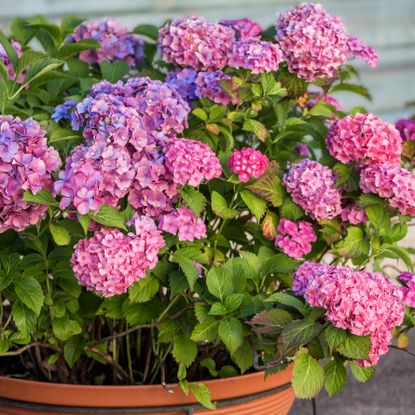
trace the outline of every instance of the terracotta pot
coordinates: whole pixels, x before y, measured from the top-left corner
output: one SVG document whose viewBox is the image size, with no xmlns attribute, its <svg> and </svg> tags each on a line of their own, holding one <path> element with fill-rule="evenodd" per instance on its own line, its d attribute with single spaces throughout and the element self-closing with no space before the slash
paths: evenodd
<svg viewBox="0 0 415 415">
<path fill-rule="evenodd" d="M 78 415 L 85 414 L 111 414 L 172 415 L 208 415 L 213 413 L 219 415 L 287 415 L 294 401 L 294 396 L 290 385 L 291 377 L 291 367 L 279 373 L 268 377 L 265 382 L 263 372 L 236 377 L 208 381 L 204 382 L 209 388 L 212 394 L 212 399 L 217 402 L 217 411 L 212 411 L 201 407 L 192 396 L 186 397 L 177 385 L 170 385 L 174 393 L 170 393 L 160 385 L 138 386 L 93 386 L 58 384 L 23 380 L 4 377 L 0 377 L 0 415 L 61 415 L 67 413 Z"/>
</svg>

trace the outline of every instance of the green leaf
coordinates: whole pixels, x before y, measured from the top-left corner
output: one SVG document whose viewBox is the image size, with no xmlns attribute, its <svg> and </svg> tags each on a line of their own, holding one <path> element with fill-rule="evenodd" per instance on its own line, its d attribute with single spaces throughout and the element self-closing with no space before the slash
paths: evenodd
<svg viewBox="0 0 415 415">
<path fill-rule="evenodd" d="M 408 269 L 412 272 L 414 271 L 414 266 L 411 257 L 406 249 L 402 247 L 396 245 L 388 244 L 383 244 L 380 251 L 378 255 L 389 256 L 387 257 L 395 258 L 399 258 L 404 262 Z"/>
<path fill-rule="evenodd" d="M 128 290 L 129 298 L 132 303 L 141 303 L 149 301 L 156 295 L 159 289 L 159 283 L 158 279 L 153 277 L 148 276 L 145 278 L 143 278 L 131 286 L 130 286 Z"/>
<path fill-rule="evenodd" d="M 24 88 L 35 80 L 43 76 L 64 64 L 64 62 L 56 59 L 51 59 L 48 57 L 38 61 L 30 66 L 20 87 L 18 91 L 22 91 Z"/>
<path fill-rule="evenodd" d="M 281 83 L 276 81 L 272 73 L 264 73 L 261 77 L 261 83 L 263 91 L 265 96 L 270 95 L 278 95 L 281 97 L 283 97 L 287 95 L 287 90 L 281 86 Z"/>
<path fill-rule="evenodd" d="M 215 318 L 211 316 L 207 316 L 203 321 L 203 322 L 196 325 L 191 336 L 191 340 L 198 342 L 203 342 L 207 341 L 210 342 L 216 339 L 218 333 L 219 321 L 215 319 Z"/>
<path fill-rule="evenodd" d="M 356 362 L 352 361 L 350 363 L 350 368 L 353 375 L 359 382 L 361 382 L 365 383 L 371 380 L 375 372 L 375 367 L 371 366 L 367 368 L 357 365 Z"/>
<path fill-rule="evenodd" d="M 24 192 L 23 199 L 24 201 L 37 204 L 53 206 L 58 206 L 58 203 L 54 197 L 46 190 L 42 189 L 42 190 L 35 194 L 33 194 L 31 190 L 27 190 Z"/>
<path fill-rule="evenodd" d="M 324 386 L 327 392 L 330 397 L 342 391 L 345 386 L 346 382 L 347 376 L 346 370 L 343 361 L 339 357 L 335 356 L 324 368 L 324 372 L 325 376 Z"/>
<path fill-rule="evenodd" d="M 125 224 L 125 220 L 123 214 L 115 208 L 111 206 L 106 205 L 102 205 L 98 213 L 94 215 L 92 211 L 87 215 L 94 221 L 105 226 L 113 227 L 118 228 L 123 230 L 127 230 Z"/>
<path fill-rule="evenodd" d="M 44 295 L 41 287 L 38 281 L 33 277 L 29 276 L 25 276 L 20 278 L 15 281 L 15 291 L 19 299 L 30 309 L 37 315 L 39 315 L 44 302 Z"/>
<path fill-rule="evenodd" d="M 228 273 L 224 272 L 223 268 L 213 266 L 209 271 L 206 276 L 206 282 L 209 292 L 219 299 L 223 303 L 226 297 L 233 293 L 233 286 L 232 281 Z"/>
<path fill-rule="evenodd" d="M 13 279 L 12 276 L 5 272 L 1 270 L 0 271 L 0 292 L 6 288 L 10 285 Z"/>
<path fill-rule="evenodd" d="M 82 329 L 78 322 L 70 319 L 68 315 L 66 315 L 60 318 L 52 320 L 52 328 L 55 336 L 60 340 L 65 341 L 69 340 L 72 336 L 80 334 L 82 331 Z"/>
<path fill-rule="evenodd" d="M 243 343 L 243 328 L 241 322 L 237 319 L 233 317 L 229 317 L 221 321 L 219 325 L 218 333 L 220 338 L 227 348 L 232 356 L 236 351 Z"/>
<path fill-rule="evenodd" d="M 259 221 L 265 213 L 266 209 L 266 201 L 260 198 L 248 190 L 243 190 L 245 191 L 240 192 L 240 196 L 251 212 L 256 218 Z"/>
<path fill-rule="evenodd" d="M 129 67 L 126 61 L 107 62 L 105 61 L 100 63 L 100 67 L 103 78 L 108 81 L 113 83 L 118 81 L 125 77 L 129 71 Z"/>
<path fill-rule="evenodd" d="M 295 297 L 295 296 L 285 292 L 278 292 L 269 296 L 266 300 L 266 302 L 274 302 L 282 304 L 293 308 L 300 312 L 301 314 L 305 315 L 305 308 L 303 302 L 299 299 Z"/>
<path fill-rule="evenodd" d="M 224 219 L 231 219 L 235 217 L 239 214 L 238 210 L 234 209 L 228 207 L 226 200 L 222 195 L 215 191 L 213 191 L 211 197 L 212 211 L 218 216 Z"/>
<path fill-rule="evenodd" d="M 186 205 L 194 212 L 197 217 L 204 209 L 206 205 L 206 199 L 204 195 L 197 190 L 191 187 L 185 187 L 181 189 L 181 196 Z"/>
<path fill-rule="evenodd" d="M 283 355 L 288 355 L 294 352 L 301 346 L 305 345 L 316 337 L 323 329 L 322 325 L 312 320 L 305 319 L 303 320 L 296 320 L 292 322 L 285 326 L 280 337 L 280 350 Z"/>
<path fill-rule="evenodd" d="M 202 383 L 198 382 L 199 383 L 190 383 L 189 386 L 190 389 L 195 398 L 205 407 L 212 410 L 216 409 L 216 405 L 211 401 L 211 395 L 210 391 L 207 386 Z"/>
<path fill-rule="evenodd" d="M 238 348 L 232 356 L 232 360 L 238 365 L 242 374 L 252 367 L 254 363 L 254 351 L 253 349 L 247 340 L 245 340 L 242 345 Z"/>
<path fill-rule="evenodd" d="M 342 256 L 350 258 L 357 258 L 369 255 L 370 246 L 369 241 L 364 239 L 364 234 L 361 228 L 354 226 L 350 226 L 347 230 L 347 236 L 335 246 L 339 254 Z"/>
<path fill-rule="evenodd" d="M 253 119 L 247 119 L 244 123 L 242 129 L 245 131 L 251 132 L 255 134 L 258 139 L 263 142 L 267 139 L 268 135 L 268 131 L 265 125 L 258 121 Z"/>
<path fill-rule="evenodd" d="M 13 320 L 18 330 L 25 334 L 30 334 L 35 327 L 37 318 L 36 314 L 30 309 L 24 305 L 17 302 L 12 305 L 12 314 Z"/>
<path fill-rule="evenodd" d="M 157 41 L 158 37 L 158 30 L 157 26 L 152 25 L 148 24 L 140 24 L 134 28 L 133 33 L 139 34 L 144 36 L 152 40 Z"/>
<path fill-rule="evenodd" d="M 86 236 L 90 227 L 91 220 L 90 216 L 86 215 L 82 215 L 78 213 L 77 212 L 77 217 L 78 221 L 82 227 Z"/>
<path fill-rule="evenodd" d="M 257 326 L 253 330 L 258 333 L 273 334 L 281 332 L 284 326 L 285 326 L 293 320 L 292 315 L 288 311 L 280 309 L 275 308 L 268 310 L 264 310 L 254 316 L 249 322 L 249 324 Z"/>
<path fill-rule="evenodd" d="M 56 57 L 60 59 L 65 60 L 83 51 L 87 50 L 91 50 L 100 48 L 100 45 L 98 41 L 94 39 L 86 39 L 76 42 L 66 43 L 61 47 L 59 49 L 57 53 Z"/>
<path fill-rule="evenodd" d="M 319 116 L 325 118 L 329 118 L 329 119 L 333 117 L 333 107 L 325 102 L 320 100 L 308 111 L 308 114 L 314 116 Z"/>
<path fill-rule="evenodd" d="M 287 274 L 285 273 L 290 273 L 297 269 L 300 263 L 300 262 L 293 259 L 283 254 L 275 254 L 270 258 L 262 264 L 261 271 L 266 276 L 271 274 L 282 273 Z"/>
<path fill-rule="evenodd" d="M 192 110 L 192 113 L 201 120 L 206 122 L 208 120 L 208 116 L 206 112 L 201 108 L 196 108 Z"/>
<path fill-rule="evenodd" d="M 362 360 L 367 359 L 371 344 L 370 337 L 368 336 L 357 336 L 347 332 L 347 337 L 344 342 L 337 347 L 337 351 L 346 357 L 352 359 Z"/>
<path fill-rule="evenodd" d="M 185 275 L 189 286 L 191 290 L 193 290 L 195 282 L 199 276 L 199 272 L 195 265 L 193 260 L 183 255 L 178 255 L 176 250 L 176 252 L 173 256 L 173 262 L 174 262 L 178 264 Z"/>
<path fill-rule="evenodd" d="M 50 223 L 49 228 L 53 238 L 55 242 L 58 246 L 64 246 L 69 244 L 71 240 L 71 237 L 69 233 L 65 227 L 59 225 L 54 223 Z"/>
<path fill-rule="evenodd" d="M 368 90 L 365 86 L 348 83 L 343 82 L 332 87 L 331 92 L 332 93 L 342 91 L 346 91 L 354 93 L 362 96 L 369 100 L 371 100 L 372 99 L 370 94 Z"/>
<path fill-rule="evenodd" d="M 83 336 L 74 336 L 65 343 L 64 348 L 64 356 L 65 360 L 72 369 L 83 353 L 86 344 L 85 340 Z"/>
<path fill-rule="evenodd" d="M 347 340 L 348 336 L 346 330 L 338 328 L 335 327 L 330 325 L 327 328 L 324 332 L 326 340 L 328 345 L 332 351 L 335 350 Z"/>
<path fill-rule="evenodd" d="M 197 354 L 197 346 L 195 342 L 185 335 L 181 334 L 183 335 L 178 335 L 174 336 L 173 341 L 173 349 L 172 353 L 174 358 L 176 362 L 187 367 L 191 365 L 195 359 Z"/>
<path fill-rule="evenodd" d="M 289 198 L 285 198 L 281 209 L 281 217 L 287 218 L 287 219 L 295 221 L 299 219 L 303 216 L 304 216 L 304 211 Z"/>
<path fill-rule="evenodd" d="M 366 208 L 366 214 L 369 220 L 376 229 L 386 235 L 390 232 L 391 226 L 391 222 L 388 214 L 384 206 L 380 205 L 373 205 Z"/>
<path fill-rule="evenodd" d="M 316 396 L 322 388 L 324 384 L 324 370 L 314 358 L 309 355 L 307 349 L 302 348 L 296 356 L 294 362 L 292 385 L 296 396 L 303 399 L 310 399 Z"/>
</svg>

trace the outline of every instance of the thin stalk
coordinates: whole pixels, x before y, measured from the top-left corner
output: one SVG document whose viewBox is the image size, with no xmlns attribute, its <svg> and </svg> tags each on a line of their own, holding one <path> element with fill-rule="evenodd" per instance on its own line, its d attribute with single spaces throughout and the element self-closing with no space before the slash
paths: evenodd
<svg viewBox="0 0 415 415">
<path fill-rule="evenodd" d="M 131 352 L 130 345 L 130 337 L 127 335 L 125 339 L 126 339 L 126 347 L 128 370 L 130 378 L 130 382 L 133 383 L 134 379 L 132 364 Z"/>
</svg>

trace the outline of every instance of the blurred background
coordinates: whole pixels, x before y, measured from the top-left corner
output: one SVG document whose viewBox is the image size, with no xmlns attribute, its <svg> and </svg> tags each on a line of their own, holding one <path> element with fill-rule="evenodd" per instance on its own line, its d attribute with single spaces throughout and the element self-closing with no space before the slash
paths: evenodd
<svg viewBox="0 0 415 415">
<path fill-rule="evenodd" d="M 386 121 L 393 122 L 398 119 L 415 113 L 415 106 L 409 107 L 407 103 L 415 101 L 415 0 L 322 0 L 318 3 L 322 3 L 331 14 L 342 17 L 349 32 L 359 37 L 366 43 L 376 48 L 380 56 L 380 64 L 374 69 L 354 61 L 361 74 L 361 82 L 367 86 L 373 97 L 372 102 L 365 102 L 363 98 L 352 96 L 345 93 L 336 95 L 346 109 L 359 105 L 363 105 Z M 189 15 L 203 16 L 213 21 L 223 18 L 249 17 L 267 27 L 275 23 L 276 14 L 300 2 L 285 0 L 20 0 L 0 0 L 0 29 L 6 32 L 10 21 L 16 16 L 27 17 L 39 14 L 44 14 L 54 21 L 66 14 L 74 14 L 91 19 L 106 16 L 117 17 L 130 28 L 142 23 L 161 24 L 167 19 Z M 406 415 L 415 413 L 414 407 L 415 397 L 415 358 L 400 351 L 392 350 L 381 361 L 374 379 L 369 385 L 362 385 L 352 380 L 341 394 L 330 399 L 323 392 L 317 399 L 318 415 Z M 291 415 L 306 415 L 313 413 L 310 401 L 297 401 Z M 409 241 L 413 244 L 414 238 Z"/>
<path fill-rule="evenodd" d="M 347 93 L 335 95 L 344 103 L 346 109 L 356 105 L 366 105 L 368 109 L 387 121 L 392 121 L 415 112 L 415 107 L 409 108 L 407 103 L 415 100 L 415 0 L 322 0 L 318 2 L 323 4 L 330 13 L 342 17 L 349 32 L 359 37 L 366 43 L 376 48 L 380 56 L 380 64 L 375 70 L 357 62 L 363 83 L 368 87 L 373 97 L 373 102 L 366 104 L 361 98 L 349 96 Z M 0 0 L 0 28 L 7 31 L 8 22 L 16 16 L 27 17 L 42 13 L 55 21 L 65 14 L 74 14 L 90 18 L 106 16 L 117 17 L 129 27 L 144 23 L 162 24 L 166 19 L 189 15 L 199 15 L 211 19 L 248 17 L 266 26 L 274 24 L 277 13 L 300 2 L 291 0 L 71 0 Z"/>
</svg>

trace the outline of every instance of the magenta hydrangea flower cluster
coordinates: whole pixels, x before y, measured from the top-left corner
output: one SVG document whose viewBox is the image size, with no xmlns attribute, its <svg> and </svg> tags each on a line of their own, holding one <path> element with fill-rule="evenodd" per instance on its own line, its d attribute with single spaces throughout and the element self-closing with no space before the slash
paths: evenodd
<svg viewBox="0 0 415 415">
<path fill-rule="evenodd" d="M 355 57 L 363 61 L 372 67 L 376 67 L 378 63 L 379 59 L 378 55 L 375 49 L 366 45 L 360 40 L 356 37 L 350 36 L 348 42 L 348 44 L 351 54 Z"/>
<path fill-rule="evenodd" d="M 405 310 L 403 294 L 399 286 L 380 273 L 360 271 L 355 271 L 347 267 L 335 266 L 305 262 L 293 274 L 293 292 L 304 297 L 311 306 L 326 309 L 326 319 L 332 323 L 335 327 L 345 329 L 358 336 L 364 336 L 369 335 L 371 339 L 371 346 L 368 360 L 359 363 L 367 367 L 377 363 L 381 355 L 385 354 L 392 339 L 392 332 L 396 326 L 402 323 Z"/>
<path fill-rule="evenodd" d="M 73 34 L 67 37 L 66 42 L 79 42 L 88 39 L 96 39 L 100 45 L 100 48 L 87 50 L 80 52 L 79 58 L 83 61 L 92 64 L 99 63 L 105 61 L 113 62 L 114 61 L 122 61 L 127 62 L 130 67 L 140 64 L 142 62 L 144 54 L 144 42 L 135 34 L 129 33 L 128 29 L 115 19 L 103 18 L 104 19 L 90 22 L 85 22 L 78 26 Z"/>
<path fill-rule="evenodd" d="M 105 297 L 109 297 L 127 292 L 128 287 L 140 279 L 145 277 L 147 270 L 154 268 L 158 261 L 158 252 L 165 244 L 160 232 L 154 222 L 150 218 L 137 219 L 136 227 L 141 231 L 136 235 L 132 233 L 125 235 L 120 231 L 112 229 L 103 229 L 98 231 L 89 239 L 80 240 L 75 246 L 73 255 L 71 259 L 71 264 L 78 282 L 89 290 L 93 290 Z"/>
<path fill-rule="evenodd" d="M 397 279 L 402 282 L 404 283 L 404 285 L 401 289 L 404 295 L 405 302 L 408 307 L 415 308 L 415 274 L 414 274 L 410 272 L 402 272 L 402 273 L 398 275 Z"/>
<path fill-rule="evenodd" d="M 391 206 L 399 210 L 400 213 L 415 216 L 415 175 L 407 170 L 398 166 L 385 163 L 367 164 L 361 167 L 359 186 L 364 193 L 375 193 L 381 197 L 386 198 Z"/>
<path fill-rule="evenodd" d="M 161 217 L 159 227 L 165 232 L 175 235 L 177 234 L 179 241 L 192 241 L 195 239 L 203 239 L 206 235 L 206 227 L 203 221 L 199 218 L 197 218 L 193 211 L 185 206 L 183 206 L 171 212 L 166 214 Z"/>
<path fill-rule="evenodd" d="M 367 222 L 368 219 L 365 210 L 357 205 L 356 203 L 347 203 L 345 207 L 344 206 L 341 212 L 341 217 L 342 221 L 346 221 L 354 225 L 357 225 L 361 223 Z"/>
<path fill-rule="evenodd" d="M 230 167 L 231 172 L 238 175 L 240 181 L 245 183 L 249 181 L 252 177 L 256 179 L 260 177 L 267 169 L 269 165 L 268 157 L 259 151 L 249 147 L 245 147 L 240 150 L 234 150 L 231 156 L 228 161 L 229 169 Z"/>
<path fill-rule="evenodd" d="M 326 139 L 327 147 L 331 155 L 343 163 L 365 159 L 374 162 L 382 163 L 384 162 L 399 165 L 402 151 L 402 140 L 398 131 L 393 125 L 384 122 L 373 114 L 362 114 L 348 115 L 341 119 L 336 120 L 331 126 Z"/>
<path fill-rule="evenodd" d="M 217 103 L 225 106 L 231 103 L 235 105 L 237 103 L 237 99 L 230 96 L 226 93 L 220 85 L 220 81 L 231 81 L 231 77 L 220 70 L 215 70 L 217 71 L 199 72 L 195 80 L 195 93 L 198 98 L 205 98 Z"/>
<path fill-rule="evenodd" d="M 0 44 L 0 60 L 2 61 L 6 68 L 8 72 L 9 80 L 15 81 L 16 74 L 12 64 L 2 44 Z M 18 57 L 21 57 L 23 53 L 22 48 L 20 43 L 14 40 L 11 40 L 10 44 L 15 51 Z M 19 85 L 23 81 L 25 74 L 25 70 L 19 77 L 18 81 Z"/>
<path fill-rule="evenodd" d="M 44 131 L 36 121 L 29 119 L 23 121 L 19 118 L 6 115 L 0 115 L 0 233 L 10 229 L 20 231 L 44 218 L 48 207 L 43 205 L 28 203 L 23 200 L 24 191 L 29 190 L 36 195 L 42 188 L 52 192 L 53 186 L 52 173 L 59 169 L 61 162 L 58 152 L 52 147 L 48 146 Z"/>
<path fill-rule="evenodd" d="M 250 39 L 259 39 L 263 30 L 262 26 L 258 23 L 254 22 L 248 18 L 243 18 L 239 19 L 224 19 L 219 21 L 219 24 L 229 27 L 233 29 L 235 33 L 235 40 Z"/>
<path fill-rule="evenodd" d="M 280 14 L 277 23 L 277 28 L 276 40 L 278 41 L 288 66 L 289 71 L 304 79 L 311 81 L 321 78 L 332 77 L 341 66 L 354 56 L 361 58 L 373 65 L 377 63 L 377 55 L 373 49 L 367 47 L 347 33 L 340 18 L 330 16 L 320 4 L 303 3 L 298 6 Z"/>
<path fill-rule="evenodd" d="M 287 255 L 298 260 L 303 256 L 311 252 L 312 248 L 311 243 L 316 242 L 317 238 L 315 233 L 311 224 L 305 221 L 294 222 L 284 218 L 280 220 L 277 228 L 278 234 L 274 245 L 278 247 Z"/>
<path fill-rule="evenodd" d="M 407 141 L 415 141 L 415 120 L 413 119 L 399 119 L 395 124 L 396 129 L 398 130 L 401 136 L 402 140 Z"/>
<path fill-rule="evenodd" d="M 335 177 L 332 170 L 316 161 L 305 159 L 297 163 L 292 164 L 289 170 L 283 177 L 283 182 L 287 190 L 291 195 L 293 201 L 297 204 L 311 217 L 317 220 L 324 219 L 331 219 L 341 213 L 341 193 L 335 186 Z"/>
<path fill-rule="evenodd" d="M 239 69 L 240 68 L 251 70 L 253 74 L 257 74 L 266 72 L 277 71 L 282 60 L 282 53 L 278 45 L 268 42 L 262 41 L 255 39 L 244 39 L 234 43 L 230 51 L 228 66 Z"/>
<path fill-rule="evenodd" d="M 159 32 L 159 52 L 165 62 L 175 64 L 184 67 L 189 67 L 197 71 L 204 70 L 215 70 L 223 68 L 227 62 L 227 54 L 235 39 L 235 32 L 232 28 L 219 24 L 208 23 L 205 19 L 196 17 L 192 17 L 173 20 L 173 22 L 161 28 Z"/>
<path fill-rule="evenodd" d="M 196 91 L 196 86 L 195 81 L 198 73 L 192 69 L 184 68 L 186 69 L 178 69 L 174 71 L 169 72 L 166 77 L 166 82 L 168 86 L 176 90 L 181 97 L 186 100 L 189 101 L 193 100 L 197 98 Z"/>
</svg>

